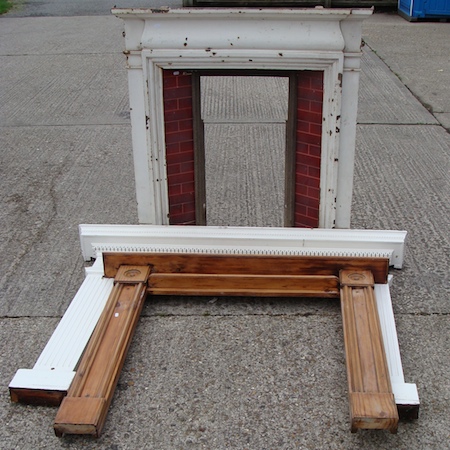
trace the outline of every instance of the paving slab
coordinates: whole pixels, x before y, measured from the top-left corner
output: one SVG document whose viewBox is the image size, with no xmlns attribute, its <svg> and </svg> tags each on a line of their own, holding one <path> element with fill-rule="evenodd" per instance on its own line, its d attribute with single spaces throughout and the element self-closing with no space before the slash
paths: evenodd
<svg viewBox="0 0 450 450">
<path fill-rule="evenodd" d="M 33 448 L 58 448 L 59 443 L 55 441 L 56 447 L 49 440 L 53 419 L 56 412 L 56 408 L 39 407 L 19 405 L 10 402 L 8 386 L 18 367 L 32 367 L 41 351 L 38 347 L 42 349 L 59 321 L 58 317 L 49 319 L 44 317 L 37 318 L 33 317 L 8 318 L 2 317 L 0 321 L 0 337 L 2 345 L 0 355 L 0 384 L 2 388 L 0 398 L 1 448 L 7 450 L 13 449 L 22 450 Z"/>
<path fill-rule="evenodd" d="M 283 226 L 284 211 L 285 135 L 285 124 L 257 124 L 253 123 L 237 124 L 205 124 L 205 167 L 206 189 L 206 215 L 208 224 L 218 226 Z"/>
<path fill-rule="evenodd" d="M 124 56 L 117 53 L 103 54 L 84 54 L 58 55 L 0 56 L 0 64 L 2 65 L 3 81 L 10 87 L 0 95 L 0 125 L 5 126 L 42 125 L 46 126 L 69 125 L 80 125 L 129 124 L 129 106 L 127 82 Z"/>
<path fill-rule="evenodd" d="M 182 1 L 178 0 L 122 0 L 118 3 L 114 0 L 97 0 L 94 2 L 90 0 L 78 0 L 75 2 L 69 0 L 47 1 L 37 0 L 28 0 L 25 2 L 17 2 L 16 6 L 8 13 L 8 17 L 29 17 L 82 16 L 87 16 L 108 15 L 111 9 L 117 6 L 122 8 L 153 7 L 159 7 L 163 6 L 178 7 L 182 7 Z"/>
<path fill-rule="evenodd" d="M 18 56 L 29 55 L 52 55 L 59 54 L 63 55 L 84 54 L 95 54 L 120 53 L 124 48 L 124 40 L 122 35 L 123 27 L 123 21 L 111 15 L 88 17 L 12 17 L 8 14 L 0 17 L 0 27 L 3 38 L 0 42 L 0 55 Z"/>
<path fill-rule="evenodd" d="M 371 49 L 366 46 L 363 49 L 363 54 L 361 64 L 362 68 L 361 72 L 358 105 L 358 115 L 357 119 L 358 123 L 399 124 L 434 124 L 438 123 L 435 117 L 429 112 L 422 105 L 390 70 Z"/>
<path fill-rule="evenodd" d="M 205 123 L 241 123 L 245 122 L 262 123 L 285 123 L 288 115 L 288 94 L 289 86 L 287 77 L 269 77 L 217 76 L 211 77 L 203 76 L 201 80 L 202 112 L 202 117 Z"/>
<path fill-rule="evenodd" d="M 419 47 L 409 23 L 401 24 L 396 17 L 377 15 L 365 30 L 370 51 L 364 53 L 360 118 L 352 222 L 352 227 L 405 229 L 409 232 L 405 269 L 394 272 L 393 301 L 406 380 L 417 383 L 422 404 L 419 421 L 401 424 L 398 435 L 366 431 L 350 435 L 341 320 L 337 302 L 331 300 L 178 298 L 162 298 L 146 303 L 101 439 L 85 437 L 55 438 L 52 427 L 56 409 L 10 404 L 7 387 L 17 368 L 31 368 L 84 277 L 76 227 L 81 223 L 137 223 L 129 126 L 126 114 L 126 76 L 121 22 L 113 17 L 62 17 L 0 18 L 1 96 L 0 197 L 0 311 L 1 449 L 77 449 L 280 448 L 373 449 L 450 448 L 447 416 L 450 397 L 448 278 L 449 257 L 448 216 L 450 135 L 432 119 L 409 92 L 376 56 L 395 51 L 395 37 L 405 33 L 400 45 L 409 56 Z M 430 47 L 434 42 L 445 47 L 445 29 L 429 26 L 416 35 L 432 49 L 435 58 L 445 65 L 448 55 Z M 420 57 L 410 58 L 399 68 L 414 80 L 439 62 L 417 69 L 427 57 L 420 47 Z M 445 99 L 446 87 L 439 74 L 429 84 Z M 432 111 L 440 121 L 448 112 L 437 113 L 437 101 Z M 278 87 L 263 88 L 277 99 Z M 240 85 L 218 89 L 240 93 Z"/>
<path fill-rule="evenodd" d="M 148 422 L 147 438 L 153 448 L 185 448 L 190 445 L 199 448 L 370 448 L 407 448 L 409 442 L 429 444 L 431 448 L 446 438 L 445 419 L 439 413 L 445 409 L 445 398 L 440 398 L 437 384 L 431 384 L 426 390 L 427 425 L 421 422 L 403 424 L 397 437 L 386 433 L 361 432 L 356 435 L 348 434 L 345 368 L 339 311 L 337 307 L 330 306 L 330 316 L 285 317 L 255 317 L 251 316 L 230 318 L 160 318 L 155 321 L 142 320 L 130 353 L 129 370 L 124 373 L 117 398 L 124 413 L 135 405 L 142 416 L 149 412 L 140 400 L 147 397 L 151 412 Z M 428 357 L 429 364 L 433 359 L 444 364 L 439 369 L 427 368 L 418 380 L 419 386 L 426 384 L 429 377 L 437 376 L 441 382 L 447 383 L 450 377 L 445 371 L 445 359 L 449 354 L 450 348 L 445 336 L 446 324 L 443 318 L 435 322 L 429 316 L 420 319 L 420 327 L 435 341 L 440 354 Z M 413 358 L 405 364 L 406 375 L 417 372 L 414 365 L 427 346 L 425 342 L 417 342 L 420 332 L 406 345 Z M 407 329 L 415 323 L 414 317 L 407 317 L 402 324 Z M 153 359 L 148 354 L 157 353 L 160 346 L 166 350 Z M 140 426 L 132 418 L 130 426 L 138 432 Z M 433 431 L 433 437 L 423 435 L 425 428 Z M 162 403 L 157 400 L 161 397 L 166 400 Z"/>
<path fill-rule="evenodd" d="M 356 435 L 349 432 L 345 363 L 339 307 L 330 305 L 329 315 L 287 316 L 195 316 L 141 317 L 102 435 L 100 439 L 76 436 L 59 439 L 53 435 L 52 424 L 57 408 L 30 407 L 10 403 L 7 395 L 1 395 L 2 433 L 2 448 L 65 448 L 108 449 L 147 448 L 182 449 L 188 448 L 223 449 L 317 448 L 338 449 L 445 448 L 448 431 L 445 413 L 449 398 L 444 386 L 450 382 L 449 373 L 445 369 L 450 353 L 450 346 L 447 338 L 448 322 L 445 317 L 401 315 L 397 321 L 404 359 L 404 369 L 408 380 L 417 382 L 422 396 L 422 409 L 420 421 L 401 423 L 397 436 L 384 432 L 359 431 Z M 10 352 L 2 357 L 2 381 L 7 380 L 13 366 L 31 360 L 24 350 L 24 342 L 34 347 L 28 330 L 43 331 L 43 338 L 56 321 L 23 318 L 9 321 L 0 331 L 2 339 L 8 341 Z M 8 339 L 13 333 L 17 340 Z"/>
<path fill-rule="evenodd" d="M 392 71 L 401 81 L 446 128 L 450 129 L 450 81 L 450 27 L 448 23 L 432 22 L 408 22 L 395 13 L 385 14 L 375 14 L 363 23 L 363 37 L 368 46 L 378 54 Z"/>
<path fill-rule="evenodd" d="M 448 129 L 446 130 L 449 131 L 450 129 L 450 113 L 441 113 L 435 112 L 434 115 L 444 128 Z"/>
<path fill-rule="evenodd" d="M 0 278 L 0 316 L 22 316 L 59 315 L 64 312 L 83 279 L 83 266 L 79 248 L 78 223 L 136 223 L 137 219 L 131 151 L 130 125 L 110 126 L 84 126 L 3 127 L 1 135 L 0 187 L 3 194 L 0 199 L 0 251 L 3 256 L 0 260 L 1 273 Z"/>
<path fill-rule="evenodd" d="M 408 231 L 404 269 L 396 273 L 394 287 L 396 312 L 449 313 L 450 287 L 448 269 L 450 262 L 450 245 L 448 231 L 450 208 L 448 201 L 450 194 L 450 161 L 448 155 L 450 148 L 450 136 L 441 126 L 419 126 L 359 125 L 357 136 L 357 150 L 352 211 L 352 227 L 370 229 L 403 229 Z"/>
<path fill-rule="evenodd" d="M 294 298 L 265 298 L 243 297 L 208 297 L 192 296 L 188 297 L 170 296 L 153 296 L 145 304 L 142 313 L 142 317 L 197 316 L 260 316 L 278 316 L 285 315 L 300 316 L 321 315 L 325 316 L 338 313 L 333 307 L 338 307 L 339 303 L 338 299 Z"/>
</svg>

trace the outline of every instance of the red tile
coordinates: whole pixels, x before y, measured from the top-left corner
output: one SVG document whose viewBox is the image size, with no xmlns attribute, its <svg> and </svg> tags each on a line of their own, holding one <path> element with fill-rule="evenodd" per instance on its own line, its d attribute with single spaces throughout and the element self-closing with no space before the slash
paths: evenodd
<svg viewBox="0 0 450 450">
<path fill-rule="evenodd" d="M 320 168 L 320 158 L 312 156 L 306 155 L 298 155 L 297 163 L 302 164 L 318 168 Z"/>
<path fill-rule="evenodd" d="M 166 133 L 166 142 L 169 143 L 175 143 L 179 142 L 179 143 L 183 142 L 192 141 L 193 139 L 193 134 L 191 130 L 186 130 L 188 131 L 180 131 L 172 133 Z"/>
<path fill-rule="evenodd" d="M 190 74 L 185 74 L 177 76 L 177 82 L 179 87 L 183 87 L 187 86 L 191 87 L 192 85 L 192 75 Z"/>
<path fill-rule="evenodd" d="M 195 225 L 195 214 L 191 213 L 180 213 L 182 214 L 171 215 L 169 220 L 171 225 Z"/>
<path fill-rule="evenodd" d="M 192 90 L 190 86 L 185 86 L 181 87 L 178 87 L 164 90 L 164 99 L 167 100 L 173 99 L 190 98 L 192 95 Z"/>
<path fill-rule="evenodd" d="M 186 97 L 177 100 L 178 105 L 178 109 L 189 109 L 192 111 L 192 97 Z M 192 117 L 192 113 L 191 112 L 191 115 Z"/>
<path fill-rule="evenodd" d="M 303 177 L 301 180 L 301 184 L 318 189 L 320 188 L 320 180 L 316 178 L 307 177 Z"/>
<path fill-rule="evenodd" d="M 308 207 L 314 208 L 318 208 L 318 203 L 317 199 L 304 196 L 297 196 L 296 194 L 296 204 Z"/>
<path fill-rule="evenodd" d="M 319 158 L 321 157 L 321 146 L 319 145 L 311 145 L 311 143 L 308 147 L 308 153 L 311 157 L 312 156 Z"/>
<path fill-rule="evenodd" d="M 172 205 L 171 203 L 169 210 L 170 210 L 169 214 L 171 215 L 169 216 L 173 216 L 177 215 L 182 214 L 182 206 L 181 204 L 177 205 Z"/>
<path fill-rule="evenodd" d="M 178 143 L 173 143 L 169 142 L 168 144 L 166 141 L 166 158 L 168 154 L 169 155 L 175 155 L 179 153 L 180 151 L 180 144 Z"/>
<path fill-rule="evenodd" d="M 195 182 L 193 181 L 191 182 L 187 182 L 182 184 L 181 187 L 183 193 L 187 193 L 190 192 L 195 193 Z"/>
<path fill-rule="evenodd" d="M 168 188 L 168 193 L 169 199 L 172 195 L 176 195 L 181 194 L 183 185 L 181 184 L 175 184 L 177 185 L 170 184 Z"/>
<path fill-rule="evenodd" d="M 184 173 L 182 174 L 171 175 L 169 182 L 171 184 L 180 184 L 192 182 L 193 177 L 193 173 Z"/>
<path fill-rule="evenodd" d="M 181 193 L 183 194 L 171 195 L 169 198 L 171 205 L 181 205 L 194 202 L 195 198 L 193 193 L 184 193 L 186 194 Z"/>
<path fill-rule="evenodd" d="M 309 123 L 309 133 L 321 137 L 322 133 L 322 125 L 321 123 L 317 124 L 313 123 Z"/>
<path fill-rule="evenodd" d="M 178 121 L 174 121 L 172 122 L 165 122 L 165 131 L 166 135 L 168 133 L 178 132 L 179 130 L 179 123 Z"/>
<path fill-rule="evenodd" d="M 178 100 L 176 99 L 173 99 L 169 100 L 164 100 L 164 111 L 167 112 L 179 109 L 178 102 Z"/>
<path fill-rule="evenodd" d="M 179 164 L 168 164 L 167 167 L 167 173 L 169 176 L 175 174 L 177 174 L 181 173 L 181 165 Z"/>
<path fill-rule="evenodd" d="M 180 145 L 180 151 L 182 152 L 186 152 L 190 151 L 193 152 L 194 147 L 193 140 L 189 141 L 181 142 Z"/>
<path fill-rule="evenodd" d="M 321 98 L 317 100 L 319 101 L 311 101 L 310 104 L 310 111 L 316 113 L 320 113 L 318 114 L 322 115 L 323 105 L 322 98 Z M 322 122 L 322 121 L 323 120 L 319 121 Z"/>
<path fill-rule="evenodd" d="M 320 167 L 310 166 L 308 166 L 308 176 L 312 177 L 313 178 L 320 179 L 320 174 L 321 172 Z"/>
<path fill-rule="evenodd" d="M 321 144 L 321 136 L 315 135 L 309 133 L 301 132 L 297 131 L 296 137 L 297 141 L 298 142 L 311 144 L 317 146 Z"/>
<path fill-rule="evenodd" d="M 192 111 L 189 109 L 175 109 L 177 110 L 167 111 L 165 112 L 164 117 L 165 123 L 170 122 L 183 120 L 192 119 Z"/>
<path fill-rule="evenodd" d="M 186 151 L 184 152 L 179 152 L 175 154 L 167 154 L 166 157 L 167 164 L 186 163 L 184 162 L 193 161 L 194 156 L 192 151 Z"/>
<path fill-rule="evenodd" d="M 180 166 L 180 172 L 183 173 L 190 173 L 192 174 L 192 178 L 194 178 L 194 162 L 192 161 L 186 161 L 188 162 L 181 163 Z"/>
<path fill-rule="evenodd" d="M 189 118 L 185 120 L 181 120 L 178 122 L 179 128 L 179 129 L 183 131 L 186 130 L 193 130 L 193 122 L 192 118 Z"/>
</svg>

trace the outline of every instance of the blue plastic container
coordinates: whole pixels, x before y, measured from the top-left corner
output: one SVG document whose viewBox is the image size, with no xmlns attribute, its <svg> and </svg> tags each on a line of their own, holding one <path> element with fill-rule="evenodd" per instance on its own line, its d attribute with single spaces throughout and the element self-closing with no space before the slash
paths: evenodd
<svg viewBox="0 0 450 450">
<path fill-rule="evenodd" d="M 421 19 L 428 19 L 450 18 L 450 0 L 398 0 L 398 10 L 400 15 L 411 21 Z"/>
</svg>

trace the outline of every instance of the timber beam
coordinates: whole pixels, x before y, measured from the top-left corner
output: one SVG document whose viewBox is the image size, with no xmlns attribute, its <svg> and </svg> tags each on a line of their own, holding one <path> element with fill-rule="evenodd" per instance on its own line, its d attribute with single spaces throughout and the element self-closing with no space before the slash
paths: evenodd
<svg viewBox="0 0 450 450">
<path fill-rule="evenodd" d="M 246 275 L 272 275 L 284 276 L 288 275 L 297 276 L 301 275 L 328 276 L 334 276 L 338 278 L 341 270 L 370 270 L 373 274 L 376 283 L 386 284 L 388 275 L 389 259 L 384 257 L 314 256 L 255 255 L 221 255 L 186 253 L 121 253 L 117 252 L 111 253 L 105 252 L 103 256 L 105 277 L 114 278 L 120 266 L 125 265 L 147 265 L 151 267 L 152 274 L 175 274 Z"/>
</svg>

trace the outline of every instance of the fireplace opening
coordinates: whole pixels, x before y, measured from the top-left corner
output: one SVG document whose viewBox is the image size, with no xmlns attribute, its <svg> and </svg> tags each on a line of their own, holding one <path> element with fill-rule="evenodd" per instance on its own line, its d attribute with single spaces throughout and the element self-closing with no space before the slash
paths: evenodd
<svg viewBox="0 0 450 450">
<path fill-rule="evenodd" d="M 289 81 L 287 77 L 249 76 L 200 76 L 201 118 L 204 128 L 206 211 L 206 224 L 217 226 L 260 226 L 267 227 L 284 226 L 285 178 L 286 126 L 288 111 Z"/>
<path fill-rule="evenodd" d="M 163 70 L 163 81 L 165 143 L 169 212 L 168 216 L 170 225 L 263 226 L 319 227 L 322 149 L 323 71 L 316 71 L 196 70 Z"/>
</svg>

